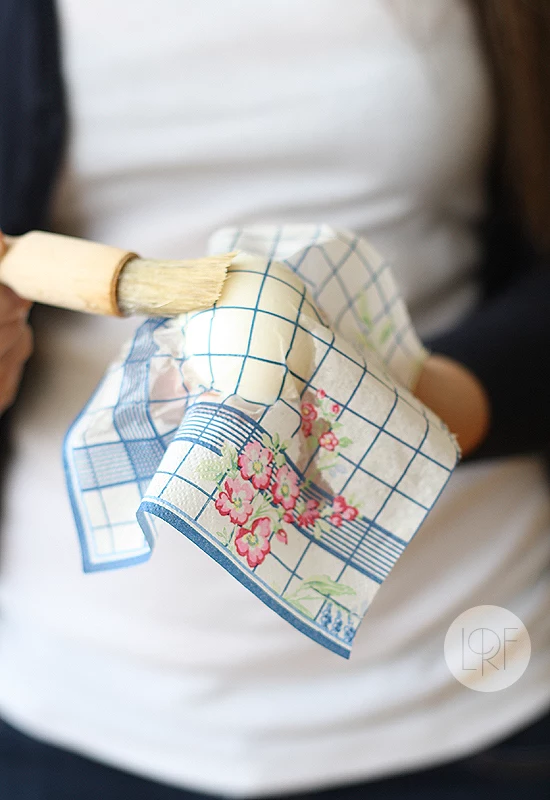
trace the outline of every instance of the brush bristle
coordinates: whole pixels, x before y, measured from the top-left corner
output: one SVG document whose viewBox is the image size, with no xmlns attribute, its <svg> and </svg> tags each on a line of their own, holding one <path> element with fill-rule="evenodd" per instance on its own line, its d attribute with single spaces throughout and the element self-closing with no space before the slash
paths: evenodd
<svg viewBox="0 0 550 800">
<path fill-rule="evenodd" d="M 187 261 L 164 261 L 135 258 L 129 261 L 124 267 L 119 278 L 117 290 L 117 300 L 120 310 L 124 315 L 137 314 L 168 317 L 194 310 L 211 307 L 220 296 L 229 266 L 237 253 L 231 253 Z"/>
</svg>

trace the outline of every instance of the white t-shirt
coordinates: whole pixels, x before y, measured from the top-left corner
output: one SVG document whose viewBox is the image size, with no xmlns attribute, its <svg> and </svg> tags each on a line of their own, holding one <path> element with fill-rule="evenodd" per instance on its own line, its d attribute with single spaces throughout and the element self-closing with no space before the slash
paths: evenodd
<svg viewBox="0 0 550 800">
<path fill-rule="evenodd" d="M 292 791 L 389 774 L 459 756 L 486 745 L 534 718 L 550 701 L 550 629 L 549 616 L 550 505 L 542 466 L 536 459 L 505 459 L 460 467 L 439 502 L 379 592 L 358 633 L 349 663 L 322 648 L 285 623 L 180 533 L 166 532 L 149 563 L 119 571 L 84 575 L 61 464 L 62 436 L 137 320 L 107 320 L 41 308 L 36 325 L 36 379 L 16 404 L 14 455 L 7 478 L 0 581 L 0 714 L 26 732 L 130 771 L 176 785 L 240 796 Z M 491 144 L 493 112 L 488 79 L 466 0 L 272 0 L 199 0 L 62 0 L 66 62 L 73 116 L 71 179 L 59 205 L 64 229 L 160 258 L 203 255 L 207 236 L 218 226 L 236 223 L 314 221 L 350 228 L 367 236 L 391 260 L 420 332 L 453 323 L 475 303 L 479 243 L 476 230 L 485 208 L 484 171 Z M 505 606 L 520 616 L 531 634 L 533 657 L 524 677 L 505 691 L 485 694 L 467 690 L 452 677 L 443 658 L 443 639 L 450 622 L 468 607 L 487 603 Z"/>
</svg>

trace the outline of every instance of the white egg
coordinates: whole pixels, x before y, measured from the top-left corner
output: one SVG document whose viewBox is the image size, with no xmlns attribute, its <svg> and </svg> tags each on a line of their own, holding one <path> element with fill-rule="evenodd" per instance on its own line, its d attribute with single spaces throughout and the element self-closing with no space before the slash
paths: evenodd
<svg viewBox="0 0 550 800">
<path fill-rule="evenodd" d="M 223 397 L 235 394 L 250 402 L 271 405 L 280 397 L 297 397 L 296 375 L 303 381 L 312 375 L 314 357 L 314 342 L 310 336 L 304 336 L 304 328 L 310 323 L 319 324 L 303 283 L 290 269 L 283 265 L 258 256 L 240 254 L 233 260 L 220 298 L 214 308 L 186 315 L 183 322 L 188 365 L 196 379 L 207 388 L 216 389 Z"/>
</svg>

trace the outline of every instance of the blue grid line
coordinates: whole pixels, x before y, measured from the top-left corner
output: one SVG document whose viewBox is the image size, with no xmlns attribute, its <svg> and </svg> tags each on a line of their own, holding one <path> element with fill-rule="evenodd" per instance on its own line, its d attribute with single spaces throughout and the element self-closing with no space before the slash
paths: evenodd
<svg viewBox="0 0 550 800">
<path fill-rule="evenodd" d="M 358 530 L 354 530 L 348 521 L 347 526 L 342 526 L 329 533 L 324 534 L 325 537 L 331 537 L 337 540 L 352 553 L 352 552 L 361 541 L 364 535 L 364 525 L 360 525 Z M 394 548 L 385 547 L 386 543 L 384 539 L 377 536 L 376 526 L 372 526 L 371 538 L 376 541 L 377 553 L 392 560 L 401 553 L 405 546 L 405 542 L 400 542 L 400 547 Z"/>
<path fill-rule="evenodd" d="M 350 648 L 346 643 L 333 637 L 327 632 L 314 625 L 312 621 L 302 615 L 297 615 L 289 610 L 286 604 L 281 603 L 278 596 L 261 578 L 243 573 L 233 560 L 219 549 L 219 543 L 210 535 L 199 534 L 191 521 L 183 518 L 181 509 L 166 509 L 158 503 L 145 501 L 139 513 L 142 520 L 145 514 L 151 514 L 164 520 L 174 528 L 185 534 L 202 549 L 223 565 L 225 569 L 247 587 L 280 616 L 306 635 L 340 655 L 349 658 Z M 257 585 L 261 580 L 262 586 Z"/>
<path fill-rule="evenodd" d="M 381 426 L 371 420 L 366 419 L 353 409 L 346 405 L 346 410 L 350 413 L 355 415 L 359 418 L 368 422 L 375 427 L 383 431 L 386 435 L 416 452 L 417 448 L 385 428 L 386 422 L 384 422 Z M 450 474 L 453 468 L 450 468 L 440 462 L 432 456 L 424 452 L 420 452 L 419 454 L 445 471 Z M 400 399 L 406 402 L 402 395 L 399 395 Z M 371 373 L 368 374 L 373 377 Z M 415 407 L 411 406 L 409 407 L 413 408 Z"/>
<path fill-rule="evenodd" d="M 334 319 L 334 326 L 338 327 L 345 314 L 367 293 L 369 288 L 373 285 L 378 278 L 387 268 L 386 262 L 382 262 L 380 266 L 374 273 L 370 273 L 369 279 L 367 283 L 362 285 L 353 296 L 349 294 L 349 300 Z M 354 319 L 361 330 L 367 330 L 370 332 L 369 328 L 361 317 Z M 384 311 L 383 307 L 381 311 L 373 321 L 372 319 L 373 326 L 378 323 Z"/>
<path fill-rule="evenodd" d="M 364 530 L 362 530 L 360 536 L 353 537 L 352 539 L 348 531 L 342 531 L 342 528 L 337 528 L 336 531 L 325 534 L 324 539 L 332 539 L 342 547 L 342 551 L 345 547 L 350 551 L 345 554 L 347 559 L 352 557 L 355 550 L 361 546 L 364 535 Z M 406 545 L 404 543 L 400 551 L 391 551 L 384 549 L 381 543 L 373 537 L 373 539 L 376 543 L 376 548 L 371 550 L 373 558 L 378 559 L 383 563 L 393 564 L 396 557 L 398 557 Z"/>
<path fill-rule="evenodd" d="M 373 522 L 375 523 L 383 511 L 390 499 L 395 494 L 391 490 L 386 498 L 383 502 L 380 508 L 374 517 Z M 425 440 L 429 431 L 429 423 L 426 418 L 426 427 L 423 439 L 417 449 L 417 453 L 419 452 L 421 447 Z M 413 457 L 403 472 L 401 478 L 396 482 L 396 486 L 400 482 L 410 467 L 414 460 L 414 457 Z M 396 396 L 396 404 L 397 402 L 398 394 L 396 390 L 395 394 Z M 344 570 L 343 569 L 339 576 L 340 578 Z M 393 407 L 390 416 L 393 411 Z"/>
<path fill-rule="evenodd" d="M 307 529 L 296 524 L 296 528 L 308 539 L 310 543 L 316 544 L 334 555 L 338 557 L 346 556 L 346 560 L 353 566 L 353 554 L 357 549 L 357 545 L 360 544 L 360 536 L 357 536 L 358 541 L 352 549 L 351 555 L 347 556 L 340 551 L 332 543 L 326 541 L 326 536 L 321 539 L 316 539 Z M 261 433 L 266 433 L 257 423 L 251 424 L 247 417 L 248 426 L 250 431 L 247 437 L 249 441 L 261 441 Z M 310 489 L 304 491 L 304 498 L 307 499 L 310 495 L 323 498 L 331 496 L 313 484 Z M 181 463 L 179 467 L 174 470 L 174 476 L 190 483 L 193 483 L 187 478 L 183 478 L 176 474 L 191 451 L 190 449 Z M 289 458 L 288 462 L 303 482 L 303 475 Z M 204 446 L 202 439 L 189 437 L 189 441 L 192 441 L 198 445 Z M 217 490 L 216 486 L 209 496 L 210 501 L 213 497 Z M 231 412 L 241 416 L 241 412 L 235 409 L 231 409 Z M 376 527 L 381 533 L 385 533 L 385 529 L 377 525 Z M 216 409 L 217 413 L 221 413 L 221 409 L 225 407 L 220 405 Z M 369 524 L 369 528 L 372 527 L 372 522 L 363 517 Z M 203 404 L 214 408 L 216 404 Z M 204 509 L 204 505 L 197 517 L 197 520 Z M 307 551 L 307 545 L 302 556 L 302 559 Z M 365 531 L 363 530 L 361 535 L 366 536 Z M 208 426 L 207 420 L 204 427 Z M 375 574 L 370 576 L 376 578 Z"/>
<path fill-rule="evenodd" d="M 385 486 L 421 508 L 422 510 L 427 511 L 428 507 L 387 481 L 366 469 L 362 466 L 362 462 L 356 464 L 346 457 L 341 452 L 340 457 L 348 463 L 353 464 L 354 469 L 350 476 L 346 481 L 345 487 L 353 475 L 357 472 L 361 472 Z M 370 447 L 369 449 L 364 457 L 366 457 L 370 451 Z M 385 433 L 383 429 L 380 430 Z"/>
<path fill-rule="evenodd" d="M 284 316 L 268 310 L 260 309 L 258 313 L 288 322 L 306 333 L 315 340 L 327 345 L 329 342 L 334 340 L 334 336 L 328 340 L 323 338 L 307 327 L 298 320 L 293 321 Z M 364 362 L 355 359 L 349 354 L 335 347 L 335 352 L 352 363 L 359 367 L 364 368 Z M 250 310 L 248 307 L 233 306 L 220 306 L 219 311 L 232 310 Z M 232 354 L 224 354 L 236 358 L 244 358 L 244 355 Z M 184 358 L 184 362 L 189 360 L 192 356 Z M 201 356 L 206 357 L 207 353 L 202 353 Z M 197 316 L 202 313 L 197 311 Z M 219 354 L 214 353 L 215 356 Z"/>
<path fill-rule="evenodd" d="M 394 388 L 392 378 L 370 372 L 369 366 L 341 349 L 333 332 L 328 340 L 311 333 L 303 316 L 303 308 L 315 310 L 315 316 L 324 327 L 325 322 L 310 301 L 305 286 L 301 290 L 271 273 L 278 247 L 287 229 L 279 227 L 271 243 L 271 252 L 264 272 L 261 276 L 260 289 L 253 310 L 253 323 L 260 313 L 284 320 L 293 325 L 292 338 L 282 363 L 251 352 L 254 323 L 249 333 L 246 351 L 241 357 L 239 384 L 246 363 L 261 362 L 283 367 L 280 396 L 288 374 L 305 385 L 299 393 L 302 399 L 309 390 L 314 390 L 319 370 L 331 353 L 360 369 L 362 374 L 347 398 L 334 398 L 341 407 L 337 418 L 341 419 L 346 410 L 353 418 L 367 421 L 376 431 L 373 441 L 356 464 L 343 453 L 338 453 L 352 469 L 339 493 L 344 492 L 354 475 L 365 475 L 390 491 L 380 504 L 372 520 L 365 518 L 347 521 L 338 529 L 332 528 L 318 540 L 307 529 L 296 525 L 307 542 L 293 569 L 274 553 L 270 554 L 290 575 L 285 587 L 285 592 L 293 578 L 302 579 L 299 570 L 304 557 L 315 546 L 330 552 L 341 561 L 340 578 L 348 565 L 380 584 L 384 580 L 408 542 L 379 525 L 378 520 L 392 497 L 399 497 L 425 512 L 430 509 L 399 487 L 420 455 L 443 470 L 442 481 L 452 470 L 421 451 L 432 424 L 421 407 L 413 405 L 404 394 Z M 216 485 L 210 493 L 190 479 L 160 469 L 160 459 L 172 441 L 188 441 L 191 445 L 180 460 L 178 470 L 182 468 L 198 444 L 219 456 L 221 443 L 227 439 L 240 441 L 239 451 L 249 441 L 261 441 L 262 423 L 272 406 L 254 403 L 259 419 L 252 420 L 244 411 L 240 417 L 231 406 L 232 397 L 224 398 L 221 403 L 212 403 L 213 409 L 203 417 L 199 392 L 191 394 L 185 380 L 185 365 L 190 358 L 161 352 L 153 337 L 155 331 L 170 324 L 166 319 L 154 320 L 154 330 L 145 323 L 139 330 L 126 357 L 116 369 L 122 371 L 118 401 L 104 408 L 111 413 L 113 429 L 119 436 L 119 441 L 110 443 L 90 441 L 74 449 L 74 457 L 80 452 L 87 458 L 89 472 L 98 488 L 81 491 L 82 495 L 95 491 L 102 502 L 107 525 L 97 526 L 96 530 L 115 529 L 118 524 L 110 521 L 101 493 L 102 489 L 133 483 L 140 487 L 141 496 L 147 485 L 144 476 L 151 478 L 156 473 L 165 475 L 168 481 L 160 495 L 168 493 L 175 477 L 196 492 L 195 499 L 206 498 L 196 516 L 197 520 L 202 517 L 219 489 Z M 342 319 L 349 306 L 359 330 L 365 329 L 364 322 L 357 323 L 355 299 L 368 290 L 376 291 L 381 308 L 373 317 L 372 331 L 382 318 L 395 320 L 404 309 L 399 308 L 400 295 L 393 290 L 390 272 L 388 280 L 383 279 L 389 266 L 384 261 L 374 268 L 364 254 L 360 240 L 348 234 L 338 234 L 334 238 L 345 244 L 343 256 L 333 259 L 325 248 L 326 240 L 320 240 L 326 230 L 318 226 L 307 248 L 302 248 L 293 266 L 290 257 L 284 261 L 297 276 L 307 257 L 319 253 L 329 267 L 329 274 L 324 281 L 326 287 L 333 279 L 348 303 L 333 316 L 333 325 Z M 394 484 L 365 469 L 364 460 L 383 432 L 413 453 Z M 393 403 L 383 424 L 377 424 L 349 406 L 367 374 L 394 392 Z M 167 358 L 178 365 L 182 386 L 187 396 L 152 401 L 147 395 L 148 377 L 156 358 Z M 300 307 L 294 320 L 260 308 L 261 300 L 268 279 L 279 280 L 300 295 Z M 313 375 L 300 375 L 289 369 L 285 362 L 293 348 L 299 329 L 322 344 L 323 350 L 320 358 L 316 359 Z M 398 404 L 407 404 L 416 415 L 420 411 L 424 417 L 425 429 L 421 440 L 417 447 L 385 429 Z M 92 455 L 95 451 L 99 459 L 105 458 L 101 447 L 122 445 L 135 478 L 112 484 L 105 484 L 106 473 L 97 460 L 98 473 Z M 399 351 L 406 360 L 415 344 L 415 333 L 408 321 L 398 327 L 394 326 L 382 357 L 387 366 Z M 182 406 L 182 423 L 160 435 L 153 412 L 157 403 L 179 402 Z M 348 293 L 343 277 L 352 254 L 363 265 L 369 279 L 358 292 Z M 331 502 L 332 494 L 313 482 L 310 487 L 302 490 L 302 496 Z M 326 598 L 309 626 L 309 635 L 331 636 L 316 620 L 333 598 Z M 115 543 L 111 537 L 112 556 L 131 564 L 147 558 L 148 554 L 137 549 L 130 552 L 139 554 L 130 558 L 120 550 L 115 552 Z M 234 566 L 223 564 L 244 583 L 256 581 L 255 570 L 248 570 L 249 579 L 237 562 Z M 211 387 L 214 380 L 212 357 L 235 357 L 234 353 L 213 354 L 210 346 L 202 356 L 209 359 Z M 296 416 L 297 424 L 293 436 L 300 435 L 300 414 L 295 407 L 280 397 L 280 405 Z M 303 478 L 320 450 L 318 446 L 308 459 L 304 470 L 299 472 L 288 458 L 289 466 Z M 86 525 L 79 524 L 79 533 L 84 548 L 84 529 L 92 530 L 86 506 L 82 506 Z M 76 497 L 77 485 L 69 481 L 73 510 L 80 511 Z M 246 228 L 233 233 L 232 251 L 241 237 L 246 236 Z M 285 614 L 294 625 L 299 611 L 286 609 Z M 149 454 L 142 447 L 155 442 L 159 454 Z M 354 625 L 360 618 L 348 609 L 348 625 Z M 220 306 L 211 316 L 209 341 L 215 316 L 227 307 Z M 154 537 L 144 529 L 146 539 L 151 547 Z M 103 562 L 99 567 L 110 568 L 118 564 Z M 288 249 L 293 238 L 289 233 L 286 240 Z M 259 587 L 248 586 L 260 596 Z M 325 288 L 318 284 L 317 295 Z M 93 569 L 98 566 L 88 563 L 88 568 Z M 344 649 L 349 653 L 349 640 Z M 388 296 L 387 288 L 391 288 L 391 297 Z M 397 316 L 391 318 L 395 307 Z M 70 460 L 67 454 L 66 470 Z M 342 638 L 336 635 L 342 647 Z M 86 441 L 86 428 L 82 436 Z M 309 282 L 304 275 L 301 280 Z"/>
</svg>

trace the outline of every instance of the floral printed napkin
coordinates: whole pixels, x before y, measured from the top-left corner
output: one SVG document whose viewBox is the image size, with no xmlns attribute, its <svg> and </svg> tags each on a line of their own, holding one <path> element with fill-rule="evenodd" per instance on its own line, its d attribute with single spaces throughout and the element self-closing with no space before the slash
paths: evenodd
<svg viewBox="0 0 550 800">
<path fill-rule="evenodd" d="M 325 226 L 291 225 L 224 228 L 211 239 L 210 253 L 240 250 L 216 307 L 171 319 L 147 319 L 113 364 L 67 435 L 64 450 L 66 475 L 87 572 L 144 562 L 151 556 L 161 519 L 190 538 L 277 613 L 309 637 L 348 658 L 356 630 L 378 589 L 438 498 L 459 458 L 456 442 L 440 420 L 409 392 L 426 354 L 415 333 L 389 267 L 366 240 Z"/>
</svg>

